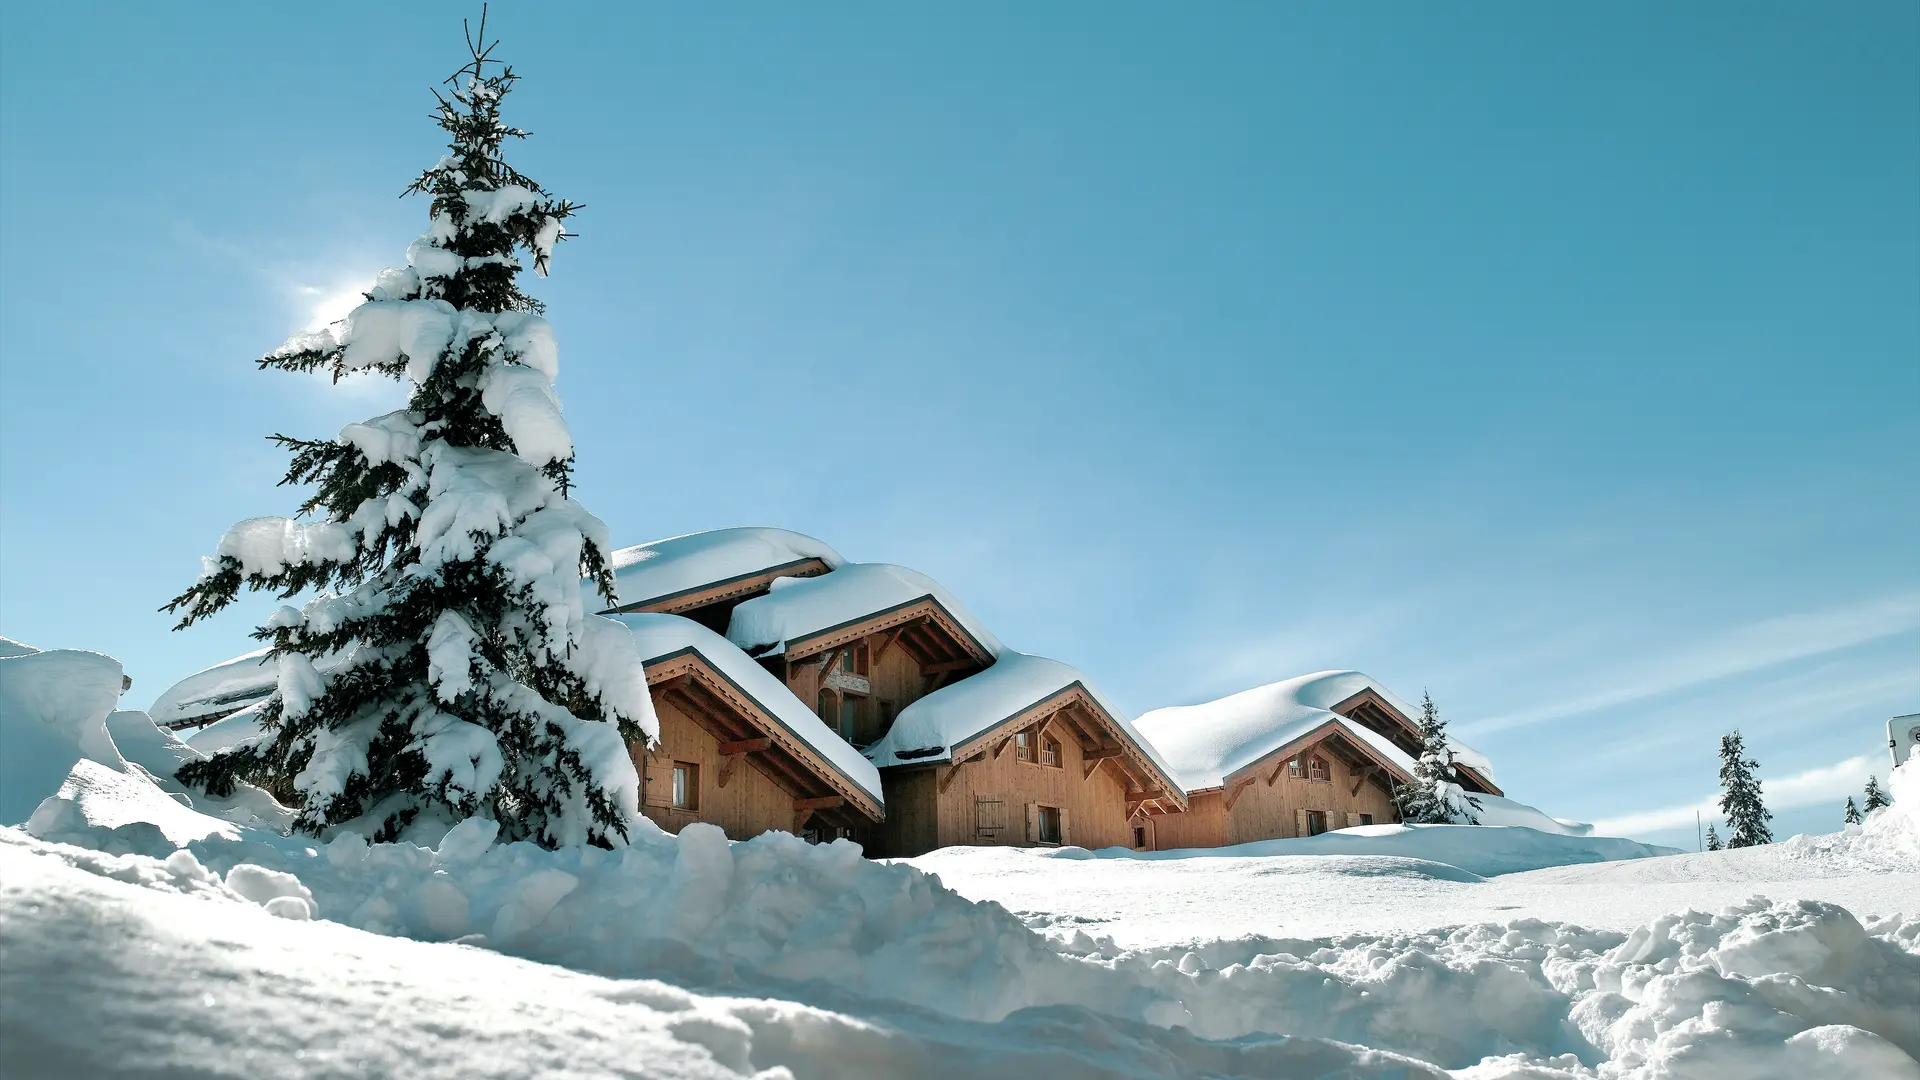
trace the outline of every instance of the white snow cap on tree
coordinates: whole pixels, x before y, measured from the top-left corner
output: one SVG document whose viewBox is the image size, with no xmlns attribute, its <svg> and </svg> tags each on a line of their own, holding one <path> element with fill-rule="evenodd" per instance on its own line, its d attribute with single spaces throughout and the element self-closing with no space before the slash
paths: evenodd
<svg viewBox="0 0 1920 1080">
<path fill-rule="evenodd" d="M 608 529 L 569 492 L 574 446 L 553 383 L 560 367 L 553 329 L 517 284 L 519 251 L 530 251 L 541 274 L 573 208 L 504 163 L 500 145 L 524 134 L 499 122 L 499 104 L 515 80 L 481 41 L 438 110 L 451 150 L 409 189 L 432 197 L 429 229 L 407 248 L 407 268 L 383 271 L 359 307 L 324 332 L 299 334 L 264 359 L 263 366 L 345 375 L 373 371 L 411 384 L 408 408 L 344 427 L 336 440 L 275 439 L 295 453 L 286 480 L 317 488 L 294 518 L 255 518 L 230 528 L 196 584 L 172 604 L 185 625 L 227 605 L 242 587 L 315 595 L 298 609 L 284 607 L 256 634 L 279 656 L 277 688 L 260 713 L 262 737 L 217 755 L 182 776 L 217 793 L 240 778 L 293 788 L 303 800 L 296 827 L 313 834 L 347 826 L 379 837 L 429 837 L 468 815 L 497 820 L 502 838 L 556 845 L 621 845 L 640 816 L 640 784 L 627 745 L 658 737 L 643 665 L 626 626 L 594 615 L 582 592 L 583 576 L 611 602 Z M 311 662 L 323 655 L 347 658 L 324 671 Z"/>
</svg>

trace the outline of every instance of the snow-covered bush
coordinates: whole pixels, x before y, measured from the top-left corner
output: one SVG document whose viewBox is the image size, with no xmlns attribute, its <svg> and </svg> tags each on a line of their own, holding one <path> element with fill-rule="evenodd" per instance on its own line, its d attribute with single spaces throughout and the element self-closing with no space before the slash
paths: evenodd
<svg viewBox="0 0 1920 1080">
<path fill-rule="evenodd" d="M 217 796 L 248 779 L 298 797 L 296 828 L 313 835 L 347 823 L 373 836 L 434 835 L 470 815 L 496 820 L 505 838 L 557 845 L 623 843 L 639 813 L 639 783 L 626 744 L 658 734 L 641 666 L 623 625 L 590 614 L 582 599 L 582 575 L 611 599 L 607 528 L 569 495 L 573 447 L 553 386 L 559 364 L 552 329 L 517 282 L 523 249 L 541 275 L 574 207 L 507 165 L 501 145 L 525 133 L 502 123 L 499 107 L 517 79 L 482 42 L 439 100 L 438 123 L 450 135 L 450 151 L 408 189 L 431 197 L 431 227 L 407 249 L 408 267 L 384 271 L 359 307 L 324 332 L 299 335 L 259 362 L 262 367 L 345 376 L 363 372 L 409 381 L 408 408 L 344 427 L 336 439 L 273 438 L 293 453 L 285 483 L 314 485 L 297 519 L 255 518 L 229 528 L 198 581 L 169 605 L 184 627 L 232 603 L 242 586 L 288 597 L 316 590 L 304 607 L 283 606 L 256 634 L 278 659 L 279 687 L 259 713 L 260 736 L 181 768 L 180 777 Z"/>
</svg>

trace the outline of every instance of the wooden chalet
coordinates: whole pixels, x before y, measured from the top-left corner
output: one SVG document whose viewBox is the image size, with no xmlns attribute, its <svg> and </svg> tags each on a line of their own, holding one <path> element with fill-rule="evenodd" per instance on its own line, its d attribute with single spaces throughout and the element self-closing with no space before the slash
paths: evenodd
<svg viewBox="0 0 1920 1080">
<path fill-rule="evenodd" d="M 828 573 L 844 561 L 826 544 L 805 535 L 771 528 L 739 527 L 685 535 L 620 549 L 611 555 L 619 601 L 610 613 L 654 613 L 683 615 L 724 636 L 733 609 L 740 603 L 769 592 L 775 579 L 808 578 Z"/>
<path fill-rule="evenodd" d="M 904 711 L 886 737 L 868 751 L 881 770 L 890 812 L 876 839 L 876 854 L 903 858 L 950 845 L 1079 846 L 1097 848 L 1130 844 L 1129 816 L 1178 814 L 1188 806 L 1186 796 L 1151 746 L 1069 666 L 1044 658 L 1003 650 L 992 668 L 922 699 Z"/>
<path fill-rule="evenodd" d="M 1306 836 L 1335 829 L 1399 821 L 1393 798 L 1395 787 L 1410 780 L 1420 747 L 1419 731 L 1408 710 L 1367 677 L 1357 672 L 1323 672 L 1261 687 L 1202 705 L 1157 710 L 1141 717 L 1136 724 L 1175 766 L 1189 796 L 1188 813 L 1175 816 L 1138 814 L 1132 820 L 1135 846 L 1157 850 L 1231 845 L 1258 840 Z M 1482 766 L 1460 768 L 1459 782 L 1466 790 L 1502 795 L 1485 773 L 1484 760 L 1462 746 L 1463 755 Z"/>
<path fill-rule="evenodd" d="M 866 842 L 885 815 L 880 778 L 870 763 L 839 739 L 774 678 L 715 633 L 690 620 L 672 615 L 638 613 L 614 616 L 629 626 L 646 659 L 646 674 L 659 725 L 659 739 L 653 747 L 636 743 L 629 747 L 644 781 L 642 813 L 671 833 L 696 820 L 718 825 L 732 839 L 745 839 L 773 829 L 817 839 L 850 838 Z"/>
</svg>

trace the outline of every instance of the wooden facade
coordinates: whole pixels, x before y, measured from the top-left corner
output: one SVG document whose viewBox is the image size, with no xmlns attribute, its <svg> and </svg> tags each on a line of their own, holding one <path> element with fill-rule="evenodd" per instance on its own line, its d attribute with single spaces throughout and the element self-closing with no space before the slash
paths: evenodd
<svg viewBox="0 0 1920 1080">
<path fill-rule="evenodd" d="M 646 674 L 660 726 L 660 739 L 652 749 L 633 743 L 629 749 L 644 780 L 643 813 L 670 833 L 701 820 L 720 826 L 731 839 L 746 839 L 772 829 L 825 839 L 846 836 L 866 843 L 884 814 L 881 803 L 846 777 L 717 668 L 691 649 L 649 663 Z"/>
<path fill-rule="evenodd" d="M 831 728 L 856 747 L 864 747 L 882 738 L 902 709 L 943 686 L 990 667 L 994 658 L 936 599 L 925 597 L 790 642 L 782 655 L 761 661 Z"/>
<path fill-rule="evenodd" d="M 1075 846 L 1097 848 L 1132 844 L 1129 813 L 1176 813 L 1186 807 L 1185 795 L 1082 686 L 1077 682 L 1045 700 L 988 727 L 951 748 L 951 761 L 927 766 L 898 766 L 882 770 L 889 815 L 876 834 L 876 854 L 904 858 L 952 845 Z"/>
<path fill-rule="evenodd" d="M 1224 846 L 1260 840 L 1297 837 L 1366 824 L 1385 824 L 1399 821 L 1393 798 L 1393 787 L 1411 778 L 1385 756 L 1332 720 L 1225 777 L 1222 786 L 1189 793 L 1188 812 L 1168 815 L 1136 815 L 1131 821 L 1133 846 L 1156 850 Z"/>
<path fill-rule="evenodd" d="M 1403 713 L 1373 690 L 1366 689 L 1334 705 L 1330 711 L 1349 718 L 1386 737 L 1410 757 L 1418 760 L 1423 750 L 1418 723 Z M 1468 766 L 1456 763 L 1456 772 L 1459 783 L 1466 791 L 1499 796 L 1505 794 L 1489 778 Z"/>
</svg>

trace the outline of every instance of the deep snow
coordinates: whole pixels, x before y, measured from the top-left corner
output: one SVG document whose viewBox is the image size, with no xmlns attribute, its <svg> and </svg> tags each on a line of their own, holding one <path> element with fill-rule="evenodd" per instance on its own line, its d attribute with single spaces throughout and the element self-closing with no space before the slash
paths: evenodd
<svg viewBox="0 0 1920 1080">
<path fill-rule="evenodd" d="M 54 695 L 0 698 L 0 731 L 10 749 L 39 724 L 54 757 L 84 748 L 24 832 L 0 828 L 0 1010 L 12 1074 L 519 1075 L 566 1069 L 591 1075 L 861 1075 L 1284 1076 L 1635 1077 L 1920 1077 L 1920 920 L 1891 913 L 1920 892 L 1920 768 L 1894 775 L 1896 805 L 1846 833 L 1748 852 L 1641 858 L 1488 876 L 1474 871 L 1632 853 L 1610 841 L 1509 828 L 1377 828 L 1315 838 L 1305 855 L 1284 847 L 1179 858 L 1084 852 L 947 851 L 905 864 L 871 863 L 846 842 L 814 846 L 782 833 L 734 844 L 704 825 L 671 837 L 647 826 L 621 851 L 494 844 L 491 823 L 466 821 L 428 847 L 278 835 L 252 805 L 204 803 L 165 789 L 167 762 L 189 752 L 135 712 L 100 721 L 98 695 L 76 693 L 68 711 Z M 1628 917 L 1615 897 L 1641 888 L 1715 897 L 1707 914 L 1683 897 L 1648 918 Z M 1857 911 L 1801 897 L 1821 881 L 1856 890 Z M 0 685 L 47 686 L 6 671 L 43 654 L 0 660 Z M 1775 897 L 1718 903 L 1729 883 Z M 1581 919 L 1543 918 L 1581 893 Z M 129 746 L 105 754 L 96 737 L 118 731 Z M 994 891 L 1019 912 L 967 897 Z"/>
</svg>

